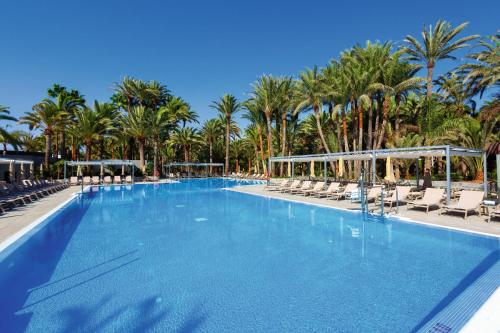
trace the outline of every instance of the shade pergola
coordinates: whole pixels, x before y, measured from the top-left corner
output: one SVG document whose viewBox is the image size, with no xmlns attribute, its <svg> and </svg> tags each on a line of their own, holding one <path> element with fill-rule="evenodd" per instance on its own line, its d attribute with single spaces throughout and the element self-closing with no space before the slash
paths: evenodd
<svg viewBox="0 0 500 333">
<path fill-rule="evenodd" d="M 169 163 L 164 165 L 166 172 L 167 175 L 170 174 L 170 169 L 173 167 L 204 167 L 206 171 L 207 175 L 208 173 L 208 168 L 211 167 L 222 167 L 222 174 L 224 174 L 225 168 L 223 163 L 212 163 L 192 162 L 172 162 L 174 163 Z"/>
<path fill-rule="evenodd" d="M 30 165 L 30 177 L 32 177 L 34 173 L 34 161 L 30 160 L 17 159 L 7 158 L 0 158 L 0 164 L 4 164 L 9 165 L 9 173 L 10 181 L 13 181 L 15 177 L 15 165 L 20 165 L 21 170 L 20 174 L 22 180 L 25 176 L 25 171 L 24 166 L 26 165 Z"/>
<path fill-rule="evenodd" d="M 353 160 L 357 161 L 372 160 L 372 173 L 376 175 L 376 159 L 386 159 L 389 157 L 392 159 L 417 159 L 423 157 L 445 157 L 446 161 L 446 176 L 447 198 L 449 204 L 451 193 L 451 157 L 455 156 L 483 158 L 483 174 L 484 172 L 483 187 L 486 194 L 487 190 L 487 163 L 486 154 L 483 150 L 445 145 L 438 146 L 429 146 L 372 150 L 333 153 L 329 154 L 320 154 L 308 155 L 290 156 L 272 157 L 269 162 L 291 162 L 293 171 L 295 162 L 318 162 L 323 161 L 325 171 L 327 162 L 340 160 L 344 161 Z M 325 174 L 325 182 L 326 180 L 326 171 Z"/>
<path fill-rule="evenodd" d="M 128 166 L 132 167 L 132 178 L 134 177 L 135 167 L 135 162 L 131 160 L 122 160 L 111 159 L 107 160 L 100 160 L 78 161 L 68 161 L 64 163 L 64 178 L 66 181 L 67 175 L 67 166 L 100 166 L 100 171 L 102 177 L 103 175 L 103 171 L 105 166 L 122 166 L 122 171 L 124 166 Z"/>
</svg>

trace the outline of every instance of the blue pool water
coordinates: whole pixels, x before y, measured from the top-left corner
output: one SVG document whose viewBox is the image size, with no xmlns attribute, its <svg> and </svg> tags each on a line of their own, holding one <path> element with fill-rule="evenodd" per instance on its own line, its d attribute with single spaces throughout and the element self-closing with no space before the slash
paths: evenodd
<svg viewBox="0 0 500 333">
<path fill-rule="evenodd" d="M 0 332 L 319 332 L 406 332 L 417 331 L 480 276 L 499 261 L 499 239 L 428 227 L 349 212 L 243 194 L 222 189 L 239 184 L 234 181 L 218 179 L 197 179 L 174 184 L 144 185 L 98 188 L 73 201 L 37 229 L 0 254 Z"/>
</svg>

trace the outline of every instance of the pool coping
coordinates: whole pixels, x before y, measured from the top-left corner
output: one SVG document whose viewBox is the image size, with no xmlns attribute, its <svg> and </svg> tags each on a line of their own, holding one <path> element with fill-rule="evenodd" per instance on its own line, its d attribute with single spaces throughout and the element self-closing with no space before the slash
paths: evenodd
<svg viewBox="0 0 500 333">
<path fill-rule="evenodd" d="M 10 246 L 41 224 L 49 220 L 50 217 L 62 209 L 76 198 L 77 198 L 81 191 L 71 193 L 69 198 L 65 200 L 55 207 L 43 215 L 39 217 L 32 222 L 28 225 L 18 231 L 0 243 L 0 254 Z"/>
</svg>

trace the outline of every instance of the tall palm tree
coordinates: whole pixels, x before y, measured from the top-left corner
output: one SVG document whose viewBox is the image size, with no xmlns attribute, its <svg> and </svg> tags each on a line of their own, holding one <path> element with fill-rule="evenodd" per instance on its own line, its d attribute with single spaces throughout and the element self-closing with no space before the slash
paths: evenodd
<svg viewBox="0 0 500 333">
<path fill-rule="evenodd" d="M 149 110 L 143 106 L 139 105 L 131 108 L 129 112 L 123 118 L 123 125 L 124 129 L 129 135 L 137 140 L 139 147 L 139 153 L 140 167 L 143 172 L 145 171 L 145 148 L 146 140 L 150 134 L 150 123 L 149 121 L 150 117 L 149 113 L 153 111 Z"/>
<path fill-rule="evenodd" d="M 215 143 L 219 138 L 223 136 L 224 130 L 224 125 L 219 118 L 213 118 L 206 121 L 202 128 L 202 135 L 204 139 L 208 145 L 209 149 L 209 162 L 213 164 L 213 148 Z M 212 165 L 210 165 L 210 175 L 212 172 Z"/>
<path fill-rule="evenodd" d="M 47 99 L 33 106 L 33 111 L 26 113 L 26 115 L 20 118 L 19 123 L 28 125 L 30 129 L 42 129 L 45 137 L 45 154 L 44 163 L 47 171 L 49 168 L 52 144 L 52 137 L 54 134 L 54 130 L 59 124 L 59 123 L 65 119 L 66 113 L 61 111 L 61 110 L 55 102 L 49 99 Z"/>
<path fill-rule="evenodd" d="M 225 119 L 225 132 L 226 130 L 225 139 L 225 169 L 226 175 L 228 175 L 229 165 L 230 143 L 230 134 L 231 120 L 235 113 L 239 111 L 241 107 L 240 103 L 237 100 L 233 95 L 226 94 L 217 101 L 213 101 L 211 107 L 218 111 Z"/>
<path fill-rule="evenodd" d="M 264 174 L 267 174 L 267 167 L 265 159 L 264 146 L 264 142 L 263 137 L 262 128 L 266 127 L 266 123 L 265 119 L 263 112 L 260 107 L 259 103 L 254 99 L 249 99 L 243 103 L 243 107 L 244 107 L 246 111 L 242 117 L 248 120 L 254 125 L 258 135 L 259 143 L 260 160 L 263 168 Z"/>
<path fill-rule="evenodd" d="M 184 160 L 186 163 L 190 161 L 190 153 L 193 147 L 201 143 L 201 137 L 199 133 L 196 129 L 189 127 L 185 127 L 176 130 L 173 134 L 171 139 L 172 143 L 173 143 L 182 147 L 184 155 Z"/>
<path fill-rule="evenodd" d="M 277 79 L 279 80 L 278 91 L 278 98 L 277 107 L 281 116 L 281 155 L 285 156 L 286 152 L 287 142 L 287 123 L 288 117 L 291 112 L 294 105 L 295 81 L 290 77 L 284 77 Z M 280 175 L 282 178 L 284 171 L 284 164 L 282 161 L 280 164 Z"/>
<path fill-rule="evenodd" d="M 314 69 L 308 69 L 300 74 L 300 79 L 297 86 L 297 105 L 295 109 L 296 113 L 303 109 L 312 109 L 316 120 L 316 125 L 319 137 L 323 148 L 328 155 L 331 152 L 325 138 L 322 128 L 322 124 L 321 122 L 323 114 L 322 108 L 324 99 L 326 94 L 322 76 L 320 74 L 317 67 L 312 68 Z M 334 169 L 334 163 L 330 162 L 332 169 Z"/>
<path fill-rule="evenodd" d="M 457 59 L 451 54 L 456 50 L 470 46 L 466 43 L 479 37 L 478 35 L 466 36 L 453 41 L 455 37 L 467 27 L 468 22 L 463 23 L 453 28 L 450 23 L 440 20 L 433 26 L 425 27 L 422 33 L 422 44 L 414 37 L 410 35 L 405 37 L 406 46 L 402 47 L 401 51 L 407 54 L 409 60 L 425 63 L 427 68 L 427 75 L 426 94 L 428 102 L 431 96 L 433 84 L 433 72 L 436 65 L 437 61 L 444 59 Z"/>
<path fill-rule="evenodd" d="M 369 89 L 382 92 L 384 96 L 383 109 L 383 117 L 380 134 L 375 148 L 380 149 L 383 141 L 385 138 L 385 134 L 388 118 L 390 102 L 391 97 L 395 98 L 396 109 L 395 112 L 396 116 L 395 127 L 396 132 L 394 136 L 399 137 L 399 117 L 401 98 L 411 91 L 415 91 L 419 89 L 421 84 L 424 80 L 418 77 L 414 77 L 415 73 L 421 68 L 419 66 L 413 65 L 401 60 L 399 55 L 397 52 L 387 61 L 381 73 L 379 82 L 370 85 Z"/>
<path fill-rule="evenodd" d="M 466 75 L 464 80 L 471 92 L 471 93 L 484 92 L 485 89 L 495 87 L 500 89 L 500 32 L 486 39 L 481 40 L 477 46 L 482 49 L 477 52 L 470 53 L 467 57 L 475 61 L 474 63 L 470 63 L 463 65 L 459 68 L 461 72 L 466 74 Z"/>
<path fill-rule="evenodd" d="M 103 134 L 113 128 L 111 119 L 104 116 L 98 112 L 89 108 L 85 108 L 81 110 L 78 110 L 75 114 L 75 128 L 78 132 L 78 135 L 84 143 L 86 148 L 86 152 L 85 156 L 86 160 L 91 160 L 92 154 L 92 149 L 93 143 L 98 142 Z"/>
</svg>

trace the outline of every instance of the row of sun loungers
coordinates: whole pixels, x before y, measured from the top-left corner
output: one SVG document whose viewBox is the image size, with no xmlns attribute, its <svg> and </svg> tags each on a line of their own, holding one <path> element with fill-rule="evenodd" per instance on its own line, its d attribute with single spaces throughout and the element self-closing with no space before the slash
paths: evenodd
<svg viewBox="0 0 500 333">
<path fill-rule="evenodd" d="M 98 176 L 86 176 L 80 179 L 74 176 L 70 178 L 70 185 L 89 185 L 112 184 L 133 183 L 133 180 L 131 176 L 127 176 L 124 178 L 116 174 L 113 178 L 110 176 L 104 176 L 102 179 Z"/>
<path fill-rule="evenodd" d="M 24 180 L 20 183 L 8 183 L 4 182 L 0 183 L 0 212 L 4 213 L 6 209 L 11 209 L 21 205 L 26 205 L 64 189 L 68 187 L 67 184 L 56 182 L 48 182 L 44 180 Z"/>
<path fill-rule="evenodd" d="M 380 203 L 381 200 L 391 208 L 395 205 L 406 204 L 407 209 L 420 208 L 424 208 L 427 214 L 431 208 L 439 208 L 439 214 L 450 212 L 455 212 L 464 213 L 465 219 L 471 211 L 481 215 L 480 208 L 484 198 L 484 191 L 464 190 L 460 191 L 459 200 L 450 204 L 443 204 L 446 197 L 445 189 L 433 188 L 428 188 L 421 197 L 412 195 L 412 186 L 396 186 L 394 190 L 385 192 L 382 200 L 383 186 L 374 186 L 368 189 L 365 198 L 368 203 L 373 202 Z M 267 191 L 276 191 L 284 193 L 339 200 L 342 199 L 350 199 L 354 202 L 360 202 L 359 188 L 357 183 L 348 183 L 343 188 L 339 182 L 333 182 L 327 185 L 323 180 L 317 182 L 285 179 L 283 180 L 266 186 Z M 489 220 L 493 217 L 500 217 L 500 206 L 498 206 L 489 213 Z"/>
</svg>

